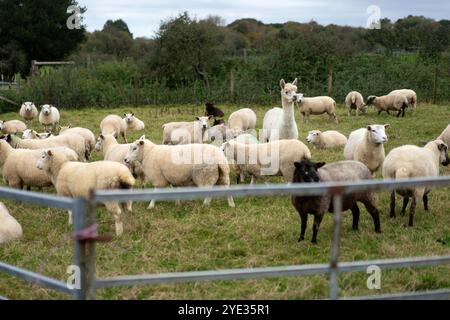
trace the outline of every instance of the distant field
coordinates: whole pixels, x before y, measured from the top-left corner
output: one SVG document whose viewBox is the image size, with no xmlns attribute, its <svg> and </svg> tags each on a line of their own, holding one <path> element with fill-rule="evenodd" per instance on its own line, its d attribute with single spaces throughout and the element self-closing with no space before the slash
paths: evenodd
<svg viewBox="0 0 450 320">
<path fill-rule="evenodd" d="M 133 215 L 125 217 L 124 236 L 97 245 L 97 274 L 101 277 L 130 274 L 272 266 L 328 262 L 332 229 L 332 215 L 326 216 L 322 222 L 317 245 L 311 245 L 311 216 L 304 243 L 298 243 L 299 217 L 290 202 L 290 197 L 236 198 L 236 209 L 228 208 L 226 200 L 213 200 L 210 208 L 203 207 L 200 200 L 183 202 L 181 207 L 169 202 L 159 203 L 154 211 L 146 211 L 147 203 L 135 203 Z M 399 213 L 396 219 L 389 219 L 389 193 L 379 193 L 379 208 L 381 212 L 382 234 L 374 234 L 372 219 L 361 206 L 360 231 L 351 231 L 351 216 L 349 212 L 344 215 L 340 261 L 350 261 L 424 255 L 450 254 L 450 188 L 443 188 L 430 193 L 430 212 L 425 212 L 421 202 L 417 207 L 414 228 L 404 228 Z M 312 299 L 329 297 L 327 275 L 306 277 L 288 277 L 254 280 L 227 281 L 104 289 L 97 291 L 97 299 Z M 72 263 L 72 245 L 69 237 L 71 230 L 67 223 L 67 215 L 61 210 L 32 206 L 18 202 L 4 201 L 13 215 L 22 225 L 25 234 L 23 240 L 0 247 L 0 260 L 60 279 L 66 279 L 66 267 Z M 327 116 L 312 116 L 309 124 L 302 124 L 298 110 L 296 114 L 302 142 L 309 130 L 318 129 L 325 130 L 334 129 L 348 135 L 352 130 L 372 124 L 390 123 L 386 153 L 393 148 L 405 144 L 421 144 L 437 137 L 450 121 L 450 106 L 419 105 L 415 117 L 408 111 L 405 118 L 396 118 L 385 114 L 378 116 L 372 108 L 366 116 L 348 117 L 343 106 L 338 109 L 339 125 L 329 122 Z M 450 266 L 429 268 L 383 271 L 381 293 L 421 290 L 450 287 Z M 162 138 L 161 124 L 171 121 L 188 121 L 203 113 L 203 106 L 180 105 L 169 107 L 150 106 L 133 108 L 134 113 L 146 123 L 145 135 L 158 144 Z M 69 297 L 39 286 L 34 286 L 0 273 L 0 295 L 15 299 L 52 299 Z M 109 113 L 123 114 L 131 108 L 113 109 L 86 109 L 61 112 L 61 124 L 87 127 L 98 134 L 100 120 Z M 340 276 L 341 295 L 346 296 L 375 294 L 366 287 L 367 274 L 363 273 L 347 273 Z M 343 149 L 320 151 L 312 150 L 313 160 L 331 162 L 343 159 Z M 114 234 L 113 218 L 101 207 L 97 212 L 101 233 Z M 257 112 L 259 129 L 267 107 L 251 106 Z M 19 118 L 17 114 L 10 113 L 0 116 L 5 119 Z M 228 116 L 236 107 L 221 106 Z M 281 182 L 281 178 L 270 178 L 265 181 Z M 450 174 L 450 168 L 441 168 L 443 174 Z M 34 122 L 34 128 L 41 131 L 40 123 Z M 143 132 L 137 132 L 130 137 L 138 138 Z M 441 243 L 437 239 L 446 239 L 447 246 Z M 96 153 L 94 160 L 100 159 Z"/>
</svg>

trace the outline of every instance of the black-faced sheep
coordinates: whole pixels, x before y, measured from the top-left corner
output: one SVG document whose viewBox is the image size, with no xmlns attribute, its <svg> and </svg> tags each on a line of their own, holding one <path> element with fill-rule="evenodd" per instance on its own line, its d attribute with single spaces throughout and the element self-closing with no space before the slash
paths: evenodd
<svg viewBox="0 0 450 320">
<path fill-rule="evenodd" d="M 357 161 L 344 161 L 333 163 L 326 165 L 323 163 L 313 163 L 308 160 L 300 162 L 295 162 L 294 183 L 333 182 L 367 180 L 372 179 L 372 175 L 365 165 Z M 314 215 L 313 234 L 312 243 L 317 243 L 317 235 L 322 220 L 325 213 L 334 211 L 332 198 L 329 194 L 324 196 L 292 196 L 291 200 L 293 205 L 299 214 L 301 221 L 301 228 L 299 241 L 304 240 L 305 233 L 307 225 L 308 214 Z M 376 207 L 376 194 L 372 191 L 367 191 L 348 195 L 344 195 L 342 203 L 342 211 L 352 210 L 353 222 L 352 226 L 353 230 L 357 230 L 359 221 L 360 211 L 357 202 L 362 202 L 374 221 L 375 232 L 380 233 L 381 229 L 378 209 Z"/>
</svg>

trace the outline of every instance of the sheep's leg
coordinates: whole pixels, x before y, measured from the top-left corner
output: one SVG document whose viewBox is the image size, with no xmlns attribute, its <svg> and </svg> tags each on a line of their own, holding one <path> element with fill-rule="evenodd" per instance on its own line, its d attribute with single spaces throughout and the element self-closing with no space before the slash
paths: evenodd
<svg viewBox="0 0 450 320">
<path fill-rule="evenodd" d="M 155 208 L 155 201 L 156 200 L 152 199 L 147 209 L 150 210 Z"/>
<path fill-rule="evenodd" d="M 351 114 L 351 110 L 349 107 L 348 111 L 348 115 L 350 118 Z M 356 114 L 357 116 L 357 113 Z"/>
<path fill-rule="evenodd" d="M 417 200 L 416 194 L 414 194 L 412 198 L 412 202 L 410 206 L 409 223 L 408 222 L 409 227 L 413 227 L 414 221 L 414 217 L 416 204 Z"/>
<path fill-rule="evenodd" d="M 334 122 L 337 124 L 338 123 L 338 119 L 336 113 L 333 113 Z"/>
<path fill-rule="evenodd" d="M 115 221 L 115 227 L 116 235 L 119 236 L 123 234 L 123 229 L 122 212 L 118 203 L 106 203 L 105 205 L 107 210 L 112 213 Z"/>
<path fill-rule="evenodd" d="M 317 244 L 317 237 L 318 231 L 320 227 L 321 222 L 323 217 L 323 213 L 321 214 L 319 213 L 314 216 L 313 233 L 312 241 L 310 241 L 314 244 Z"/>
<path fill-rule="evenodd" d="M 399 117 L 402 112 L 402 110 L 399 110 L 396 116 L 398 119 Z"/>
<path fill-rule="evenodd" d="M 378 113 L 379 116 L 383 110 L 379 110 Z"/>
<path fill-rule="evenodd" d="M 306 115 L 303 111 L 301 114 L 302 114 L 302 122 L 305 123 L 306 123 Z"/>
<path fill-rule="evenodd" d="M 122 203 L 122 207 L 124 212 L 131 213 L 132 213 L 132 206 L 133 202 L 131 201 L 129 201 L 125 203 Z"/>
<path fill-rule="evenodd" d="M 204 199 L 203 205 L 208 206 L 210 205 L 212 198 L 210 197 L 208 197 Z"/>
<path fill-rule="evenodd" d="M 409 197 L 404 197 L 403 200 L 403 205 L 401 213 L 402 213 L 402 215 L 403 217 L 406 211 L 407 206 L 409 202 Z"/>
<path fill-rule="evenodd" d="M 68 224 L 71 225 L 73 224 L 73 217 L 72 212 L 70 209 L 68 212 Z"/>
<path fill-rule="evenodd" d="M 127 137 L 126 138 L 126 133 L 124 132 L 122 133 L 121 134 L 126 144 L 128 144 Z"/>
<path fill-rule="evenodd" d="M 392 191 L 390 197 L 390 216 L 391 218 L 395 218 L 396 214 L 395 213 L 395 191 Z"/>
<path fill-rule="evenodd" d="M 236 207 L 235 206 L 234 200 L 232 196 L 230 196 L 227 198 L 228 204 L 228 206 L 232 208 Z"/>
<path fill-rule="evenodd" d="M 364 204 L 364 205 L 367 211 L 368 211 L 372 218 L 374 223 L 375 232 L 377 233 L 381 233 L 380 214 L 378 210 L 373 204 L 373 202 L 369 199 L 368 199 L 362 203 Z"/>
<path fill-rule="evenodd" d="M 353 216 L 352 229 L 356 231 L 357 229 L 358 231 L 359 219 L 360 215 L 360 211 L 358 206 L 356 202 L 355 203 L 351 208 L 352 216 Z"/>
<path fill-rule="evenodd" d="M 424 210 L 427 211 L 429 210 L 428 205 L 428 194 L 424 194 L 423 197 Z"/>
<path fill-rule="evenodd" d="M 405 117 L 405 109 L 407 108 L 402 108 L 402 118 Z"/>
<path fill-rule="evenodd" d="M 301 215 L 300 213 L 301 225 L 300 236 L 298 240 L 298 242 L 300 242 L 304 240 L 304 238 L 307 226 L 308 214 L 306 213 L 307 214 L 302 213 Z"/>
</svg>

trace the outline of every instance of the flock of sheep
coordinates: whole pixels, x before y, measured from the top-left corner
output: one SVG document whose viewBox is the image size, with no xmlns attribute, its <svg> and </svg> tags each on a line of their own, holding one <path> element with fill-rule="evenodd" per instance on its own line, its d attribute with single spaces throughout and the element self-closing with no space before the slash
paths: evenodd
<svg viewBox="0 0 450 320">
<path fill-rule="evenodd" d="M 100 134 L 97 139 L 91 130 L 79 127 L 59 127 L 59 109 L 49 105 L 42 106 L 40 113 L 32 102 L 25 102 L 18 113 L 29 125 L 36 117 L 46 130 L 42 134 L 27 128 L 27 124 L 18 120 L 0 121 L 0 129 L 3 135 L 0 140 L 0 165 L 5 183 L 14 188 L 42 188 L 54 185 L 57 195 L 71 197 L 87 197 L 91 189 L 129 189 L 134 187 L 137 179 L 158 188 L 169 186 L 189 186 L 208 187 L 216 185 L 230 186 L 230 167 L 236 172 L 238 184 L 244 182 L 246 176 L 250 176 L 253 184 L 262 176 L 282 175 L 286 182 L 302 183 L 372 179 L 375 172 L 381 169 L 384 177 L 393 179 L 439 175 L 439 165 L 449 165 L 448 146 L 450 142 L 450 124 L 438 138 L 421 147 L 407 145 L 395 148 L 385 157 L 384 145 L 388 140 L 386 129 L 390 126 L 374 124 L 353 131 L 348 138 L 337 131 L 310 131 L 305 140 L 319 149 L 344 147 L 344 161 L 327 164 L 311 162 L 312 156 L 309 147 L 299 140 L 294 111 L 296 103 L 305 122 L 310 116 L 327 113 L 332 121 L 338 122 L 335 101 L 329 97 L 305 97 L 297 91 L 297 79 L 290 83 L 280 80 L 282 108 L 273 108 L 265 113 L 260 141 L 256 137 L 256 113 L 248 107 L 234 111 L 225 122 L 224 113 L 210 102 L 206 104 L 205 114 L 196 117 L 194 121 L 165 123 L 162 127 L 163 135 L 162 145 L 152 142 L 144 136 L 129 144 L 126 133 L 145 129 L 145 124 L 132 113 L 106 116 L 100 123 Z M 357 114 L 367 112 L 367 106 L 372 105 L 380 112 L 396 111 L 398 118 L 409 107 L 416 111 L 417 97 L 413 90 L 395 90 L 382 97 L 369 96 L 365 104 L 362 95 L 355 91 L 349 93 L 345 101 L 349 117 L 355 108 Z M 314 215 L 312 242 L 316 242 L 320 224 L 325 212 L 333 210 L 330 196 L 316 197 L 292 196 L 292 202 L 301 217 L 300 241 L 304 239 L 308 214 Z M 353 211 L 353 229 L 358 229 L 359 213 L 358 202 L 362 202 L 373 219 L 376 232 L 381 232 L 380 220 L 375 193 L 369 191 L 344 197 L 343 209 Z M 22 234 L 21 228 L 2 203 L 0 209 L 0 243 L 19 238 Z M 403 213 L 412 198 L 408 225 L 412 226 L 417 201 L 422 198 L 427 211 L 429 188 L 413 188 L 408 190 L 396 190 L 403 198 Z M 121 204 L 112 202 L 104 204 L 114 218 L 116 234 L 123 234 L 123 213 L 132 212 L 132 202 Z M 105 160 L 89 162 L 90 156 L 95 149 Z M 395 192 L 391 193 L 390 215 L 395 217 Z M 228 197 L 228 206 L 235 207 L 234 198 Z M 208 205 L 212 199 L 206 198 L 203 204 Z M 153 199 L 147 208 L 155 208 Z M 117 142 L 120 136 L 126 144 Z M 73 220 L 69 211 L 69 224 Z M 214 118 L 214 125 L 208 124 Z"/>
</svg>

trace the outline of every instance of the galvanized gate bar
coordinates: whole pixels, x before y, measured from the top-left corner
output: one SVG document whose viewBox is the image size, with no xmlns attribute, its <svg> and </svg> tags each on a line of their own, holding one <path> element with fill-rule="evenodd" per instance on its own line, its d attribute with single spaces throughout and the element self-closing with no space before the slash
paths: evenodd
<svg viewBox="0 0 450 320">
<path fill-rule="evenodd" d="M 69 294 L 74 293 L 67 287 L 66 283 L 47 277 L 43 275 L 26 270 L 20 268 L 15 266 L 0 262 L 0 270 L 13 276 L 35 284 L 40 285 L 46 286 L 55 290 Z"/>
<path fill-rule="evenodd" d="M 97 278 L 95 285 L 96 288 L 116 286 L 125 286 L 151 284 L 192 282 L 197 281 L 225 280 L 244 279 L 267 277 L 274 277 L 323 274 L 329 273 L 330 269 L 330 264 L 307 264 L 303 265 L 298 265 L 274 267 L 267 267 L 205 271 L 178 272 L 121 276 L 104 278 Z M 361 271 L 365 272 L 369 266 L 376 265 L 383 269 L 388 269 L 412 267 L 431 266 L 443 264 L 450 264 L 450 255 L 445 256 L 427 257 L 412 257 L 395 259 L 373 260 L 368 261 L 346 262 L 339 263 L 337 269 L 340 272 L 352 272 Z"/>
<path fill-rule="evenodd" d="M 189 187 L 162 189 L 126 190 L 104 190 L 96 191 L 91 200 L 95 203 L 100 203 L 110 201 L 126 202 L 131 200 L 142 201 L 153 199 L 158 200 L 189 200 L 207 197 L 223 197 L 232 196 L 236 197 L 251 196 L 301 195 L 306 196 L 329 194 L 331 190 L 342 187 L 344 195 L 360 191 L 381 189 L 386 190 L 398 189 L 408 187 L 435 186 L 450 186 L 450 176 L 440 176 L 442 177 L 390 180 L 367 180 L 343 182 L 304 184 L 275 184 L 259 185 L 237 186 L 216 186 L 208 188 L 202 187 Z"/>
<path fill-rule="evenodd" d="M 50 195 L 42 193 L 29 191 L 20 190 L 4 187 L 0 187 L 0 198 L 7 198 L 7 199 L 19 201 L 31 203 L 38 205 L 53 207 L 70 210 L 72 206 L 74 201 L 72 198 L 62 197 L 58 197 L 54 195 Z"/>
</svg>

